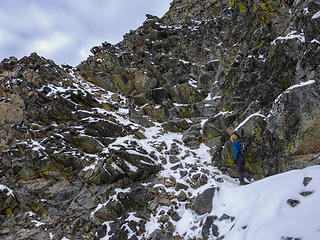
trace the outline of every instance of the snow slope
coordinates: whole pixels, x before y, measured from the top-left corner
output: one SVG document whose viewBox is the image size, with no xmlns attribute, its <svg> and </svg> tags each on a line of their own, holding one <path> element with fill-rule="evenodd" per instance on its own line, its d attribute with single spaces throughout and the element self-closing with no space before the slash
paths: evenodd
<svg viewBox="0 0 320 240">
<path fill-rule="evenodd" d="M 245 186 L 225 185 L 213 200 L 214 207 L 212 213 L 218 216 L 226 213 L 231 216 L 235 216 L 235 220 L 227 226 L 234 228 L 230 229 L 226 228 L 220 233 L 224 235 L 226 240 L 259 240 L 282 239 L 282 237 L 291 237 L 295 239 L 316 240 L 320 240 L 320 223 L 319 219 L 320 213 L 320 193 L 319 189 L 320 183 L 320 166 L 316 166 L 300 170 L 296 170 L 273 176 L 264 179 Z M 300 201 L 297 205 L 293 207 L 288 203 L 288 199 Z M 305 186 L 303 182 L 307 176 L 313 179 Z M 224 224 L 220 222 L 220 227 Z M 306 196 L 303 194 L 311 194 Z"/>
<path fill-rule="evenodd" d="M 209 218 L 214 219 L 213 224 L 218 228 L 214 234 L 210 227 L 208 239 L 217 239 L 232 240 L 284 240 L 289 239 L 320 240 L 320 223 L 318 219 L 320 215 L 320 166 L 311 167 L 301 170 L 295 170 L 263 179 L 244 186 L 239 186 L 238 180 L 221 173 L 212 163 L 210 149 L 202 143 L 199 149 L 191 150 L 182 143 L 182 134 L 165 132 L 159 123 L 154 126 L 141 130 L 147 139 L 134 139 L 138 147 L 142 147 L 148 154 L 152 152 L 160 159 L 165 156 L 166 161 L 158 162 L 164 168 L 157 174 L 157 178 L 165 180 L 156 184 L 152 182 L 142 183 L 153 188 L 160 188 L 171 196 L 178 196 L 183 191 L 189 199 L 193 199 L 207 189 L 214 187 L 220 188 L 215 193 L 212 201 L 213 207 L 211 212 L 200 216 L 188 206 L 188 201 L 181 201 L 177 197 L 170 200 L 176 207 L 180 219 L 175 221 L 169 217 L 169 221 L 175 228 L 174 236 L 184 239 L 203 239 L 203 226 Z M 164 229 L 164 223 L 159 220 L 170 211 L 170 206 L 159 206 L 145 225 L 145 232 L 138 237 L 138 239 L 148 239 L 156 229 Z M 76 91 L 84 89 L 94 96 L 96 92 L 101 92 L 99 101 L 103 102 L 111 99 L 110 94 L 83 82 L 81 78 L 75 78 L 74 89 L 70 89 Z M 93 109 L 102 114 L 112 114 L 119 123 L 139 129 L 139 126 L 127 119 L 128 109 L 122 108 L 117 112 L 108 112 L 101 108 Z M 163 142 L 169 148 L 175 145 L 179 152 L 176 156 L 179 162 L 170 162 L 170 155 L 157 148 Z M 132 191 L 128 189 L 116 189 L 115 194 L 110 196 L 107 201 L 99 203 L 91 214 L 93 218 L 94 213 L 111 201 L 117 200 L 117 194 Z M 106 148 L 104 152 L 124 146 L 128 140 L 132 140 L 133 136 L 120 137 Z M 140 222 L 140 219 L 132 211 L 127 219 L 125 228 L 134 235 L 129 226 L 130 221 Z M 174 185 L 166 185 L 166 180 L 187 185 L 189 189 L 176 191 Z M 205 183 L 198 186 L 194 186 L 192 179 L 204 174 L 207 178 Z M 98 156 L 92 155 L 96 160 L 92 165 L 85 167 L 83 171 L 94 168 L 99 160 Z M 0 185 L 0 192 L 7 190 L 7 196 L 13 193 L 4 185 Z M 65 93 L 66 89 L 50 87 L 55 89 L 54 94 Z M 38 151 L 41 147 L 40 143 L 33 142 L 32 146 Z M 250 116 L 244 122 L 253 116 L 266 117 L 257 113 Z M 103 240 L 109 239 L 113 236 L 107 233 Z M 130 148 L 129 153 L 142 154 Z M 105 222 L 108 231 L 112 222 Z M 187 175 L 181 175 L 181 171 L 186 171 Z"/>
<path fill-rule="evenodd" d="M 244 186 L 239 186 L 238 180 L 223 174 L 212 165 L 208 147 L 202 144 L 187 157 L 182 157 L 189 149 L 182 144 L 182 135 L 173 133 L 162 133 L 160 125 L 145 130 L 147 139 L 138 141 L 148 152 L 153 150 L 151 142 L 166 142 L 168 146 L 174 142 L 182 149 L 181 154 L 177 156 L 182 159 L 180 168 L 172 171 L 173 164 L 168 161 L 164 168 L 158 175 L 164 178 L 173 178 L 178 182 L 188 185 L 190 177 L 198 173 L 207 172 L 208 182 L 198 188 L 189 187 L 185 192 L 191 198 L 196 197 L 205 190 L 212 187 L 220 187 L 213 198 L 213 207 L 211 213 L 200 216 L 186 206 L 186 202 L 180 202 L 176 199 L 172 200 L 179 208 L 177 212 L 181 218 L 178 222 L 170 220 L 175 227 L 175 236 L 179 236 L 183 239 L 202 239 L 202 227 L 208 216 L 216 216 L 214 223 L 218 228 L 219 235 L 215 237 L 211 233 L 208 239 L 217 239 L 222 236 L 227 240 L 256 240 L 291 239 L 320 240 L 320 222 L 318 218 L 320 214 L 320 166 L 311 167 L 301 170 L 295 170 L 263 179 Z M 139 239 L 149 238 L 154 230 L 162 228 L 162 223 L 158 221 L 165 212 L 169 211 L 170 207 L 162 206 L 157 209 L 157 214 L 152 216 L 146 225 L 146 231 Z M 170 195 L 179 195 L 182 191 L 175 191 L 174 187 L 162 186 Z M 180 177 L 179 170 L 188 170 L 189 176 Z M 232 217 L 224 220 L 220 219 L 225 214 Z M 112 237 L 107 235 L 102 239 L 106 240 Z M 134 217 L 133 212 L 128 219 Z M 111 223 L 105 222 L 107 226 Z"/>
</svg>

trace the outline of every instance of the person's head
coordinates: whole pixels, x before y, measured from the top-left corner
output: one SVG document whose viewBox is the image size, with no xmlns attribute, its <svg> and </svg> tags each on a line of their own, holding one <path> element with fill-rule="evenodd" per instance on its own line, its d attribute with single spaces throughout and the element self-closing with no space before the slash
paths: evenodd
<svg viewBox="0 0 320 240">
<path fill-rule="evenodd" d="M 233 142 L 237 141 L 238 138 L 236 134 L 232 134 L 230 138 L 230 141 Z"/>
</svg>

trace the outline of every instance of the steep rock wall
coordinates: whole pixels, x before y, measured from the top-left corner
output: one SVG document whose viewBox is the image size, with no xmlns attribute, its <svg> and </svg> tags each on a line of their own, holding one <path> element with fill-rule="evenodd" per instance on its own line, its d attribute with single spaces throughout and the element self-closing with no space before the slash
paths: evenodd
<svg viewBox="0 0 320 240">
<path fill-rule="evenodd" d="M 241 0 L 216 1 L 178 0 L 172 2 L 170 10 L 162 19 L 148 15 L 142 27 L 124 36 L 124 40 L 115 46 L 106 43 L 92 49 L 93 56 L 78 66 L 84 78 L 110 90 L 118 91 L 133 99 L 133 109 L 141 115 L 147 115 L 158 122 L 174 121 L 178 119 L 191 118 L 193 124 L 209 117 L 202 137 L 212 149 L 213 159 L 222 169 L 231 170 L 232 164 L 232 153 L 228 142 L 229 134 L 236 130 L 241 137 L 247 138 L 251 143 L 248 166 L 253 173 L 260 177 L 311 164 L 316 164 L 312 160 L 315 154 L 319 153 L 319 143 L 316 130 L 319 122 L 318 104 L 319 100 L 319 35 L 320 19 L 317 15 L 319 8 L 319 1 L 249 1 Z M 225 123 L 214 126 L 218 116 Z M 302 154 L 310 157 L 294 157 Z M 311 84 L 304 86 L 305 81 Z"/>
</svg>

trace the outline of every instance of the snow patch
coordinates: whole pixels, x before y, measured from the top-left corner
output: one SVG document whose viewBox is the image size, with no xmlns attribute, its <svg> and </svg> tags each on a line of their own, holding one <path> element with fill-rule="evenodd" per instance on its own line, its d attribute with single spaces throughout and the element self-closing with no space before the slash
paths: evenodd
<svg viewBox="0 0 320 240">
<path fill-rule="evenodd" d="M 320 167 L 316 166 L 300 170 L 296 170 L 269 177 L 242 187 L 234 186 L 224 186 L 215 197 L 213 203 L 213 208 L 211 214 L 219 216 L 223 214 L 227 214 L 236 218 L 231 222 L 214 222 L 219 226 L 220 235 L 225 235 L 225 240 L 258 240 L 280 239 L 285 236 L 304 239 L 320 239 L 319 225 L 318 217 L 320 213 L 320 208 L 316 207 L 320 199 L 320 192 L 316 190 L 320 184 Z M 291 207 L 287 202 L 288 199 L 295 199 L 300 202 L 295 208 Z M 311 182 L 306 186 L 303 185 L 303 180 L 305 176 L 312 177 Z M 304 191 L 314 191 L 311 195 L 304 197 L 299 194 Z"/>
<path fill-rule="evenodd" d="M 309 85 L 315 83 L 315 80 L 310 80 L 305 82 L 304 82 L 294 85 L 290 87 L 285 91 L 282 93 L 276 98 L 274 102 L 277 103 L 278 103 L 280 99 L 283 95 L 284 93 L 288 93 L 293 89 L 298 88 Z"/>
<path fill-rule="evenodd" d="M 9 198 L 10 195 L 14 197 L 13 192 L 13 190 L 2 184 L 0 184 L 0 191 L 4 191 L 7 190 L 7 195 Z"/>
<path fill-rule="evenodd" d="M 32 223 L 37 223 L 35 225 L 36 227 L 40 227 L 40 226 L 45 224 L 45 223 L 35 220 L 31 220 Z"/>
<path fill-rule="evenodd" d="M 30 217 L 36 216 L 34 215 L 36 214 L 30 211 L 28 212 L 26 212 L 25 215 L 28 215 Z"/>
<path fill-rule="evenodd" d="M 299 34 L 297 34 L 297 31 L 293 31 L 291 32 L 287 35 L 284 37 L 281 36 L 277 38 L 273 41 L 271 43 L 272 45 L 276 45 L 276 41 L 280 40 L 284 40 L 297 39 L 301 42 L 304 43 L 305 41 L 305 37 L 303 32 Z"/>
<path fill-rule="evenodd" d="M 235 132 L 241 128 L 245 123 L 249 121 L 252 117 L 257 116 L 261 117 L 266 118 L 266 116 L 259 113 L 261 112 L 259 111 L 249 116 L 242 122 L 238 125 L 234 131 Z"/>
<path fill-rule="evenodd" d="M 129 168 L 131 172 L 138 172 L 139 169 L 137 169 L 139 168 L 126 161 L 124 161 L 125 163 Z"/>
<path fill-rule="evenodd" d="M 310 80 L 308 81 L 299 83 L 299 84 L 289 87 L 285 92 L 286 93 L 290 92 L 292 89 L 298 88 L 309 85 L 315 83 L 315 80 Z"/>
<path fill-rule="evenodd" d="M 319 41 L 315 39 L 314 39 L 310 42 L 313 43 L 320 44 L 320 41 Z"/>
<path fill-rule="evenodd" d="M 312 19 L 316 19 L 320 17 L 320 11 L 318 11 L 318 12 L 314 14 L 311 18 Z"/>
</svg>

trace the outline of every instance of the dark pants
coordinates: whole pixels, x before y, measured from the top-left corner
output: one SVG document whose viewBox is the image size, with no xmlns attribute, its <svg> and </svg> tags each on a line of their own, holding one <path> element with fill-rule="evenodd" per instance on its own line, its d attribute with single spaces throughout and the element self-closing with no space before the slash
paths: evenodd
<svg viewBox="0 0 320 240">
<path fill-rule="evenodd" d="M 244 178 L 245 178 L 250 181 L 250 177 L 251 178 L 249 174 L 245 169 L 245 163 L 246 161 L 244 157 L 242 156 L 243 157 L 238 157 L 236 161 L 235 169 L 237 174 L 240 181 L 240 183 L 244 183 Z"/>
</svg>

